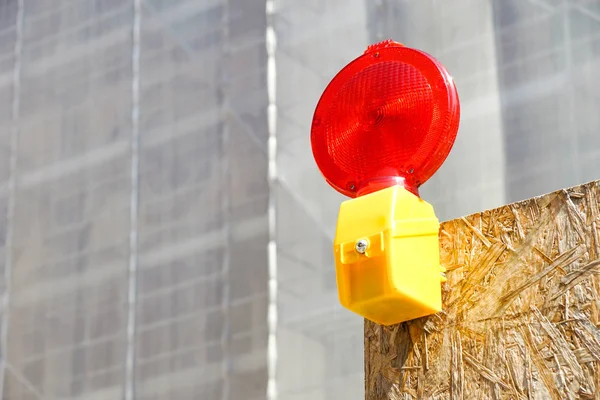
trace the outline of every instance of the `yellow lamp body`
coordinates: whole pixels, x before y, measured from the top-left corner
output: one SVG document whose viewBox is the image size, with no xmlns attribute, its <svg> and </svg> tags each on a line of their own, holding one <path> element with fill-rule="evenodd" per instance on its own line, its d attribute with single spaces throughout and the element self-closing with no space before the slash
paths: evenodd
<svg viewBox="0 0 600 400">
<path fill-rule="evenodd" d="M 400 186 L 392 186 L 342 203 L 339 213 L 334 246 L 338 292 L 341 304 L 348 309 L 378 324 L 390 325 L 436 313 L 442 310 L 441 283 L 445 281 L 444 268 L 440 266 L 439 247 L 439 222 L 431 205 Z"/>
</svg>

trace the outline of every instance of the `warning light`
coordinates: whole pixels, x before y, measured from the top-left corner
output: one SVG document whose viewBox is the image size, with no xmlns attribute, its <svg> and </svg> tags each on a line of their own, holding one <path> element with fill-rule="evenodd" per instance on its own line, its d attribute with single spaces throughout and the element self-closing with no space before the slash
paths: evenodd
<svg viewBox="0 0 600 400">
<path fill-rule="evenodd" d="M 327 86 L 317 105 L 312 122 L 311 143 L 316 163 L 328 183 L 339 192 L 352 198 L 341 205 L 334 244 L 339 297 L 342 305 L 375 322 L 388 325 L 431 314 L 441 310 L 441 282 L 445 281 L 444 271 L 439 262 L 438 221 L 432 206 L 418 197 L 418 188 L 435 173 L 447 157 L 456 138 L 460 116 L 459 99 L 453 79 L 443 66 L 428 53 L 389 40 L 373 45 L 339 72 Z"/>
<path fill-rule="evenodd" d="M 419 186 L 432 176 L 446 158 L 455 140 L 460 114 L 458 96 L 453 80 L 443 66 L 431 56 L 419 50 L 409 48 L 392 41 L 386 41 L 369 47 L 365 53 L 350 63 L 337 74 L 326 88 L 316 108 L 312 124 L 311 140 L 314 157 L 320 170 L 330 185 L 343 194 L 353 198 L 387 186 L 399 184 L 416 194 Z"/>
</svg>

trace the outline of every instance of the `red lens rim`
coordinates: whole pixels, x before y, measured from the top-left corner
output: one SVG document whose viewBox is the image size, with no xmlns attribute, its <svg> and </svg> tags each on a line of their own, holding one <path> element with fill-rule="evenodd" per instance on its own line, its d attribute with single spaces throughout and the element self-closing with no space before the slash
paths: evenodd
<svg viewBox="0 0 600 400">
<path fill-rule="evenodd" d="M 394 44 L 383 47 L 371 46 L 367 52 L 354 60 L 341 70 L 332 80 L 323 93 L 318 103 L 313 117 L 311 133 L 311 144 L 315 160 L 320 171 L 330 185 L 339 192 L 351 198 L 357 197 L 361 192 L 361 188 L 369 182 L 390 178 L 390 182 L 405 182 L 407 188 L 417 194 L 417 188 L 432 176 L 446 159 L 455 141 L 460 117 L 460 108 L 458 94 L 453 80 L 445 68 L 432 56 L 422 51 Z M 351 79 L 355 78 L 368 68 L 381 63 L 391 62 L 407 64 L 417 69 L 435 94 L 432 107 L 438 119 L 443 119 L 443 127 L 436 131 L 428 130 L 424 137 L 431 141 L 435 135 L 439 139 L 436 145 L 415 151 L 410 161 L 389 176 L 366 176 L 340 168 L 330 151 L 330 145 L 332 141 L 324 131 L 339 92 Z"/>
</svg>

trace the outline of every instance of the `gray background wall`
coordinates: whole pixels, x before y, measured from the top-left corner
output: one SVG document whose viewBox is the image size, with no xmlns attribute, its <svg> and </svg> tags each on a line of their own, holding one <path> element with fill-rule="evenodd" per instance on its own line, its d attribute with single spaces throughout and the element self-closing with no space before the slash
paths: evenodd
<svg viewBox="0 0 600 400">
<path fill-rule="evenodd" d="M 1 26 L 2 174 L 4 295 L 1 375 L 4 399 L 264 399 L 266 391 L 267 201 L 266 175 L 265 2 L 144 0 L 138 9 L 133 2 L 102 0 L 4 1 L 0 3 Z M 132 174 L 132 164 L 140 169 Z"/>
<path fill-rule="evenodd" d="M 0 392 L 4 399 L 152 399 L 309 400 L 363 398 L 362 320 L 338 305 L 331 251 L 337 208 L 344 199 L 325 184 L 315 167 L 309 145 L 309 125 L 318 97 L 333 75 L 371 43 L 388 37 L 429 52 L 442 61 L 455 78 L 461 99 L 462 117 L 458 140 L 445 165 L 420 191 L 444 220 L 599 177 L 600 151 L 599 126 L 600 0 L 274 0 L 0 0 L 0 266 Z M 270 27 L 277 43 L 265 40 Z"/>
</svg>

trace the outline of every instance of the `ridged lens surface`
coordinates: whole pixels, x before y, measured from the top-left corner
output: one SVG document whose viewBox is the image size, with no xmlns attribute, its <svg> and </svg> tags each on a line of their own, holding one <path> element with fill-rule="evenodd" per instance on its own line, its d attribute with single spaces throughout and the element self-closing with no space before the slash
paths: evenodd
<svg viewBox="0 0 600 400">
<path fill-rule="evenodd" d="M 374 181 L 392 178 L 403 178 L 406 187 L 414 191 L 436 171 L 448 155 L 456 136 L 459 119 L 459 102 L 454 83 L 445 69 L 434 59 L 426 53 L 406 47 L 389 47 L 373 50 L 356 59 L 342 70 L 329 84 L 318 103 L 313 119 L 311 139 L 315 159 L 323 175 L 334 188 L 347 196 L 356 197 L 364 187 Z"/>
</svg>

